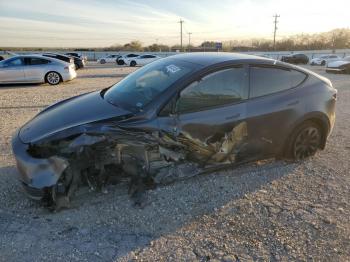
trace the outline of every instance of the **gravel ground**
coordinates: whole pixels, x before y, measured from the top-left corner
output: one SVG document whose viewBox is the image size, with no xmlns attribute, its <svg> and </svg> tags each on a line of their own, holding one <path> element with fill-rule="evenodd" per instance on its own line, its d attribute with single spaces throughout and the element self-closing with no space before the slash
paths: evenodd
<svg viewBox="0 0 350 262">
<path fill-rule="evenodd" d="M 129 68 L 91 64 L 85 69 L 78 72 L 78 79 L 55 87 L 47 85 L 0 86 L 0 113 L 1 117 L 0 140 L 0 261 L 128 261 L 132 260 L 153 261 L 310 261 L 350 261 L 350 161 L 350 75 L 327 75 L 320 66 L 311 69 L 327 76 L 338 90 L 337 120 L 336 125 L 325 150 L 308 160 L 297 163 L 288 163 L 281 161 L 262 161 L 243 166 L 237 169 L 197 177 L 158 188 L 147 193 L 147 204 L 143 209 L 135 208 L 128 196 L 126 185 L 109 186 L 107 194 L 91 192 L 83 188 L 73 200 L 74 208 L 56 213 L 51 213 L 37 204 L 27 199 L 16 179 L 17 172 L 11 152 L 10 141 L 13 132 L 31 118 L 44 107 L 58 100 L 78 94 L 107 87 L 121 79 L 133 70 Z"/>
</svg>

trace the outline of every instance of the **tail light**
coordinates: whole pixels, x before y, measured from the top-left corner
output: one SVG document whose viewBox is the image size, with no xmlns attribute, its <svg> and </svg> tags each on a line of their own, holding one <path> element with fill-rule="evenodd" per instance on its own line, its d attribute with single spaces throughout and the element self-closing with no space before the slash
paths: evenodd
<svg viewBox="0 0 350 262">
<path fill-rule="evenodd" d="M 335 91 L 332 96 L 335 101 L 337 100 L 337 91 L 335 88 Z"/>
</svg>

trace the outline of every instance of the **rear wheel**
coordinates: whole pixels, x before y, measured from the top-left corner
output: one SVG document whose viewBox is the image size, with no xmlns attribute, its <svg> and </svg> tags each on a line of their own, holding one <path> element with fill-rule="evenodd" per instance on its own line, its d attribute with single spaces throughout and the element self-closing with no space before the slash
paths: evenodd
<svg viewBox="0 0 350 262">
<path fill-rule="evenodd" d="M 326 63 L 326 61 L 322 61 L 321 64 L 323 67 Z"/>
<path fill-rule="evenodd" d="M 101 59 L 100 62 L 100 64 L 105 64 L 106 62 L 106 60 L 105 59 Z"/>
<path fill-rule="evenodd" d="M 136 65 L 136 61 L 131 61 L 130 64 L 131 67 L 135 67 Z"/>
<path fill-rule="evenodd" d="M 287 157 L 297 160 L 301 160 L 311 156 L 315 155 L 317 151 L 321 146 L 322 140 L 322 130 L 318 125 L 311 121 L 305 122 L 295 129 L 290 140 L 290 143 L 287 149 Z"/>
<path fill-rule="evenodd" d="M 61 81 L 62 78 L 61 77 L 59 73 L 52 71 L 53 72 L 48 72 L 45 77 L 45 81 L 51 85 L 58 85 Z"/>
</svg>

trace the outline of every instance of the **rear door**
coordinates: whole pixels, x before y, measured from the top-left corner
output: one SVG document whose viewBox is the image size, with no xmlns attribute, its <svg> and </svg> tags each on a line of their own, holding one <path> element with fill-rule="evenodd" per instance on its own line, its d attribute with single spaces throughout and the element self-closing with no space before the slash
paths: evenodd
<svg viewBox="0 0 350 262">
<path fill-rule="evenodd" d="M 218 70 L 205 75 L 182 90 L 176 102 L 175 110 L 174 114 L 160 121 L 166 124 L 160 127 L 163 131 L 171 133 L 174 138 L 187 149 L 189 158 L 200 163 L 204 166 L 220 163 L 232 163 L 236 161 L 236 154 L 239 150 L 239 148 L 245 140 L 247 131 L 245 122 L 246 114 L 246 103 L 248 95 L 248 82 L 247 67 L 241 66 L 235 66 Z"/>
<path fill-rule="evenodd" d="M 304 111 L 305 103 L 303 100 L 302 89 L 298 87 L 306 80 L 307 75 L 299 71 L 283 67 L 272 65 L 250 65 L 250 85 L 249 100 L 247 104 L 247 120 L 248 130 L 255 130 L 248 133 L 250 143 L 246 151 L 251 152 L 262 157 L 273 155 L 280 152 L 282 146 L 283 146 L 290 127 L 300 116 Z"/>
<path fill-rule="evenodd" d="M 25 65 L 24 70 L 25 78 L 27 82 L 43 82 L 44 80 L 45 75 L 47 71 L 47 67 L 51 61 L 47 59 L 43 58 L 33 57 L 28 57 L 26 58 L 25 59 Z"/>
<path fill-rule="evenodd" d="M 0 82 L 3 83 L 16 83 L 25 82 L 24 67 L 24 62 L 23 58 L 17 57 L 10 59 L 7 62 L 6 60 L 1 68 L 0 66 Z"/>
</svg>

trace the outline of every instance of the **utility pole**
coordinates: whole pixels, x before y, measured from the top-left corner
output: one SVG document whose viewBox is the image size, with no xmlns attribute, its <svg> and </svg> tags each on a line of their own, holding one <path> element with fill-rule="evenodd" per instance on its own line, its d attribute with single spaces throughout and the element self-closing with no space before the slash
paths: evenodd
<svg viewBox="0 0 350 262">
<path fill-rule="evenodd" d="M 182 34 L 183 28 L 183 24 L 184 22 L 181 18 L 179 22 L 180 24 L 180 32 L 181 46 L 181 52 L 183 49 L 183 32 Z"/>
<path fill-rule="evenodd" d="M 274 35 L 273 48 L 275 51 L 276 43 L 276 33 L 278 28 L 277 27 L 278 22 L 278 18 L 281 16 L 276 14 L 272 17 L 274 17 Z"/>
<path fill-rule="evenodd" d="M 188 44 L 189 49 L 190 48 L 191 42 L 191 34 L 193 33 L 189 32 L 188 31 L 189 38 L 188 42 L 189 40 Z"/>
</svg>

